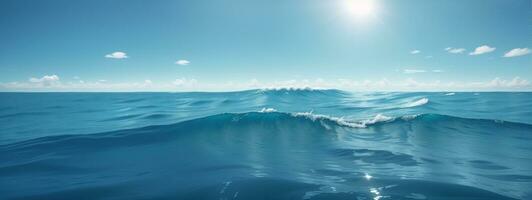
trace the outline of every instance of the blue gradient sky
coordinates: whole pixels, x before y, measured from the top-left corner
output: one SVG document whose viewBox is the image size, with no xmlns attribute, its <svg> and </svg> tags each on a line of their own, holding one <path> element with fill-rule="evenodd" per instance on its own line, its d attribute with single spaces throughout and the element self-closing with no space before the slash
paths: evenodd
<svg viewBox="0 0 532 200">
<path fill-rule="evenodd" d="M 259 87 L 328 87 L 356 90 L 531 90 L 532 70 L 532 55 L 527 53 L 532 46 L 532 6 L 530 0 L 453 0 L 437 1 L 415 0 L 392 1 L 376 0 L 371 3 L 375 7 L 369 16 L 361 17 L 345 13 L 345 0 L 183 0 L 179 1 L 117 0 L 50 0 L 46 1 L 28 0 L 1 0 L 0 8 L 0 90 L 7 91 L 86 91 L 126 91 L 235 90 Z M 469 55 L 483 45 L 496 49 L 479 55 Z M 105 57 L 114 52 L 124 52 L 128 57 L 121 59 Z M 190 61 L 187 65 L 175 64 L 179 60 Z M 445 51 L 449 47 L 456 49 L 455 54 Z M 420 53 L 412 54 L 416 49 Z"/>
</svg>

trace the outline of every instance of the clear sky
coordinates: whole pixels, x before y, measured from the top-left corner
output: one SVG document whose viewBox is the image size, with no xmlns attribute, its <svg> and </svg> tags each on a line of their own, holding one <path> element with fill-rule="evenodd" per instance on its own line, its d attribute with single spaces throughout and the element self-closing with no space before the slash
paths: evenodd
<svg viewBox="0 0 532 200">
<path fill-rule="evenodd" d="M 532 5 L 531 0 L 387 0 L 114 0 L 1 0 L 0 8 L 0 90 L 6 91 L 217 91 L 272 87 L 309 87 L 354 90 L 532 90 Z"/>
</svg>

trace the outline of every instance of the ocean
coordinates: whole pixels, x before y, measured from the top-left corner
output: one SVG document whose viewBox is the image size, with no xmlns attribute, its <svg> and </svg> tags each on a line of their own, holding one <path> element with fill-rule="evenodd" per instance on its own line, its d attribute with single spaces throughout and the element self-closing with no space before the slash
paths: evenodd
<svg viewBox="0 0 532 200">
<path fill-rule="evenodd" d="M 292 89 L 264 89 L 233 92 L 136 93 L 0 93 L 0 199 L 214 199 L 219 200 L 242 199 L 361 199 L 532 199 L 532 93 L 506 92 L 454 92 L 406 93 L 384 92 L 351 92 L 336 90 Z"/>
</svg>

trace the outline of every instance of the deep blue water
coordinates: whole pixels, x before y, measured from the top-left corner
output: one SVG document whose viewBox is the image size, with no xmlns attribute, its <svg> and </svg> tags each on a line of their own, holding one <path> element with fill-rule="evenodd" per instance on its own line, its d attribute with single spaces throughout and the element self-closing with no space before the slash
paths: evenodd
<svg viewBox="0 0 532 200">
<path fill-rule="evenodd" d="M 532 199 L 532 93 L 353 93 L 335 90 L 286 90 L 257 90 L 221 93 L 0 93 L 0 199 L 305 199 Z"/>
</svg>

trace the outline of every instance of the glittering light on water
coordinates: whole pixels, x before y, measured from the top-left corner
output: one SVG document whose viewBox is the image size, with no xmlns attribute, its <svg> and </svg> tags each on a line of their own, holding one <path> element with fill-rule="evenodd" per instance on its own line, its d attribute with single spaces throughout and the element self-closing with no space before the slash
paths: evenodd
<svg viewBox="0 0 532 200">
<path fill-rule="evenodd" d="M 373 177 L 367 173 L 365 173 L 364 178 L 367 180 L 369 180 Z"/>
<path fill-rule="evenodd" d="M 370 193 L 371 193 L 375 195 L 373 199 L 376 200 L 378 200 L 384 197 L 382 195 L 381 197 L 379 190 L 375 188 L 370 188 Z"/>
</svg>

